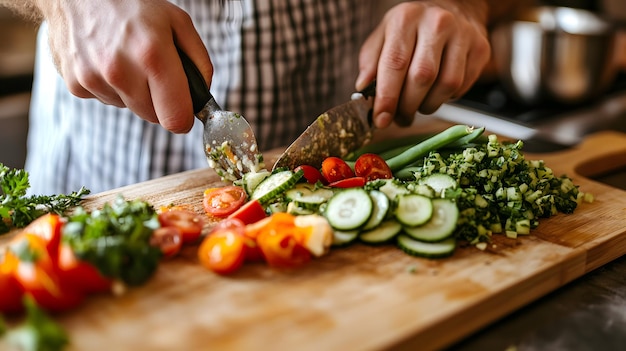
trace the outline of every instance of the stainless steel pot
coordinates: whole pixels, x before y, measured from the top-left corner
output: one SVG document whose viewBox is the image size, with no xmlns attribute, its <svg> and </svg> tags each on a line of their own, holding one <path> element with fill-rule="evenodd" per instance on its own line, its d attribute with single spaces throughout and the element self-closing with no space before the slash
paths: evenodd
<svg viewBox="0 0 626 351">
<path fill-rule="evenodd" d="M 531 9 L 516 20 L 499 26 L 493 30 L 491 39 L 496 70 L 505 89 L 518 100 L 527 104 L 535 104 L 546 100 L 570 104 L 583 102 L 605 92 L 614 79 L 618 70 L 614 59 L 616 30 L 611 22 L 590 11 L 564 7 L 550 7 L 544 6 Z"/>
</svg>

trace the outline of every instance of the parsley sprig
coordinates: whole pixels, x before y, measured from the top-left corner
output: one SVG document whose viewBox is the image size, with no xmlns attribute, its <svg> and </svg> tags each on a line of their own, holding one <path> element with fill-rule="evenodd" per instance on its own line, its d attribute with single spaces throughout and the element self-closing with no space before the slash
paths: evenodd
<svg viewBox="0 0 626 351">
<path fill-rule="evenodd" d="M 84 187 L 70 194 L 48 195 L 27 195 L 27 191 L 30 186 L 28 172 L 22 169 L 9 168 L 0 162 L 0 234 L 7 233 L 13 228 L 23 228 L 35 219 L 47 213 L 54 213 L 62 215 L 70 209 L 78 205 L 84 196 L 91 192 Z"/>
</svg>

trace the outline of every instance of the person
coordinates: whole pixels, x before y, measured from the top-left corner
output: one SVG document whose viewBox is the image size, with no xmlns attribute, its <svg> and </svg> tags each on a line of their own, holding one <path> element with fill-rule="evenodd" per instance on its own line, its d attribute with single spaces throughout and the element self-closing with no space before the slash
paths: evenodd
<svg viewBox="0 0 626 351">
<path fill-rule="evenodd" d="M 202 144 L 202 124 L 194 119 L 188 86 L 176 48 L 183 50 L 198 67 L 219 104 L 225 109 L 243 114 L 253 126 L 261 151 L 287 145 L 297 137 L 316 116 L 328 108 L 346 101 L 354 90 L 362 89 L 375 78 L 377 82 L 373 124 L 383 129 L 393 122 L 402 126 L 410 125 L 416 112 L 431 113 L 446 101 L 459 97 L 470 88 L 489 59 L 488 23 L 516 7 L 516 1 L 466 0 L 430 0 L 389 3 L 375 0 L 172 0 L 107 0 L 91 1 L 69 0 L 0 0 L 0 4 L 6 5 L 41 22 L 31 104 L 26 170 L 30 173 L 32 194 L 68 193 L 85 186 L 95 193 L 181 171 L 207 166 Z"/>
</svg>

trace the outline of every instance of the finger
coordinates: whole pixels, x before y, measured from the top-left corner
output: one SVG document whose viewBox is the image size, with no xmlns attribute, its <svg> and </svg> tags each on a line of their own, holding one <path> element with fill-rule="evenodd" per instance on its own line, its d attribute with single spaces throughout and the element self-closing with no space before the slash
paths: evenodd
<svg viewBox="0 0 626 351">
<path fill-rule="evenodd" d="M 124 103 L 117 93 L 104 78 L 97 69 L 91 67 L 91 65 L 78 63 L 70 70 L 65 70 L 64 77 L 68 90 L 74 95 L 81 98 L 95 98 L 105 104 L 120 107 L 125 107 Z"/>
<path fill-rule="evenodd" d="M 204 44 L 201 38 L 197 32 L 189 15 L 185 12 L 179 9 L 173 13 L 173 34 L 175 43 L 191 60 L 196 66 L 203 76 L 208 87 L 212 86 L 211 85 L 213 73 L 213 66 L 210 57 Z"/>
<path fill-rule="evenodd" d="M 468 91 L 479 78 L 489 61 L 491 54 L 491 48 L 488 41 L 486 39 L 472 48 L 467 56 L 464 82 L 460 89 L 452 96 L 452 99 L 460 98 L 462 96 Z"/>
<path fill-rule="evenodd" d="M 416 30 L 407 29 L 415 25 L 404 21 L 400 20 L 396 22 L 389 22 L 385 30 L 385 38 L 378 64 L 377 75 L 376 98 L 374 102 L 374 120 L 377 127 L 387 127 L 396 113 L 399 97 L 404 85 L 406 76 L 416 45 L 418 39 Z"/>
<path fill-rule="evenodd" d="M 431 88 L 428 92 L 419 108 L 420 113 L 430 114 L 436 111 L 443 103 L 448 101 L 453 96 L 457 93 L 464 83 L 468 47 L 458 42 L 453 42 L 446 47 L 441 58 L 441 66 L 438 77 Z"/>
<path fill-rule="evenodd" d="M 440 68 L 444 45 L 447 38 L 448 33 L 443 33 L 436 36 L 431 34 L 427 28 L 421 29 L 414 55 L 407 73 L 407 77 L 398 106 L 398 112 L 396 115 L 396 123 L 402 126 L 408 125 L 412 123 L 416 112 L 423 102 L 438 76 Z"/>
<path fill-rule="evenodd" d="M 363 44 L 360 50 L 358 59 L 359 65 L 359 73 L 355 83 L 355 89 L 358 91 L 365 89 L 368 84 L 376 78 L 376 71 L 384 40 L 384 32 L 381 26 L 375 30 L 370 35 Z"/>
</svg>

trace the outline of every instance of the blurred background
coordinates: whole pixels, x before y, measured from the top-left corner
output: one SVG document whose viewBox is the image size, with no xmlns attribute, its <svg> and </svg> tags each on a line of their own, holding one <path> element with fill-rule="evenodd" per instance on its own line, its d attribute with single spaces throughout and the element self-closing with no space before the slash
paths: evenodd
<svg viewBox="0 0 626 351">
<path fill-rule="evenodd" d="M 480 84 L 468 95 L 469 99 L 455 106 L 451 113 L 452 117 L 458 116 L 460 112 L 471 112 L 478 111 L 481 124 L 497 127 L 499 121 L 515 122 L 500 130 L 492 130 L 505 135 L 512 130 L 524 132 L 529 128 L 545 133 L 560 129 L 571 135 L 572 124 L 560 122 L 572 120 L 573 116 L 580 119 L 586 119 L 584 131 L 577 131 L 579 137 L 598 128 L 586 126 L 593 117 L 579 117 L 583 111 L 594 117 L 606 110 L 608 101 L 611 109 L 609 117 L 605 118 L 612 125 L 626 125 L 626 75 L 622 74 L 616 80 L 617 84 L 607 88 L 612 99 L 603 102 L 593 101 L 585 101 L 583 106 L 574 105 L 562 108 L 551 101 L 533 104 L 521 104 L 510 96 L 499 83 Z M 0 131 L 0 162 L 11 167 L 23 167 L 26 154 L 26 137 L 28 129 L 28 114 L 35 53 L 36 26 L 14 15 L 7 9 L 0 7 L 0 51 Z M 615 27 L 617 33 L 616 60 L 621 61 L 621 68 L 626 67 L 626 36 L 624 31 L 626 20 L 626 5 L 623 0 L 548 0 L 536 2 L 539 5 L 563 6 L 588 10 L 607 18 Z M 563 118 L 554 118 L 546 122 L 548 115 L 554 115 L 555 107 Z M 471 118 L 453 122 L 472 123 Z M 441 109 L 442 118 L 446 119 L 446 109 Z M 524 138 L 524 133 L 510 137 Z M 485 115 L 496 119 L 484 119 Z M 567 115 L 563 115 L 562 111 L 568 111 Z M 620 114 L 625 117 L 616 119 Z"/>
</svg>

